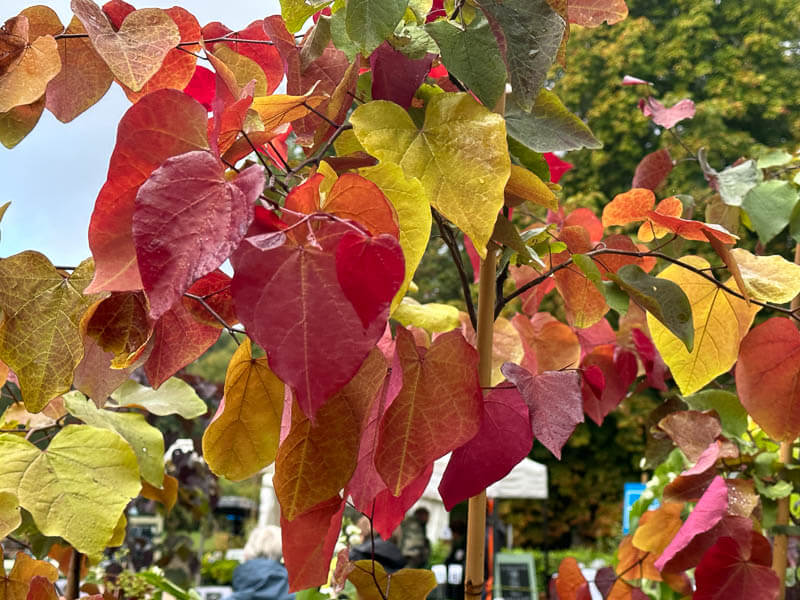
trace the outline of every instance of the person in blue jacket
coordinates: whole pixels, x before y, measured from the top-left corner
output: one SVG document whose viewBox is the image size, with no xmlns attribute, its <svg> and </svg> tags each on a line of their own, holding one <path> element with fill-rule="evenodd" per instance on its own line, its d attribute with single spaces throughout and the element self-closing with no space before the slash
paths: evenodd
<svg viewBox="0 0 800 600">
<path fill-rule="evenodd" d="M 295 600 L 295 594 L 289 593 L 288 574 L 286 569 L 281 562 L 282 554 L 281 532 L 278 526 L 259 526 L 251 532 L 243 553 L 245 561 L 234 570 L 232 585 L 234 592 L 224 600 Z"/>
</svg>

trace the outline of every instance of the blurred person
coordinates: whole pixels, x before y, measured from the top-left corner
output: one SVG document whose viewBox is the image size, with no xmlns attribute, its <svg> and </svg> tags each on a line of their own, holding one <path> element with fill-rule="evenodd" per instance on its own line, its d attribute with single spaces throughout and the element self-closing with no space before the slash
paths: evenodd
<svg viewBox="0 0 800 600">
<path fill-rule="evenodd" d="M 401 524 L 400 547 L 403 555 L 407 561 L 407 566 L 411 568 L 426 568 L 430 557 L 431 545 L 430 541 L 427 537 L 426 528 L 429 517 L 429 512 L 425 507 L 420 507 L 414 511 L 412 515 L 403 520 Z"/>
<path fill-rule="evenodd" d="M 364 516 L 356 523 L 362 534 L 362 542 L 350 548 L 349 557 L 352 562 L 359 560 L 369 560 L 373 558 L 382 565 L 387 573 L 392 573 L 406 566 L 406 560 L 399 548 L 390 540 L 383 540 L 377 532 L 372 532 L 372 527 L 368 518 Z"/>
<path fill-rule="evenodd" d="M 234 593 L 225 600 L 295 600 L 295 594 L 289 593 L 288 572 L 281 562 L 282 558 L 282 548 L 281 531 L 279 527 L 272 525 L 256 527 L 251 533 L 245 546 L 243 554 L 245 561 L 234 569 L 232 585 Z"/>
</svg>

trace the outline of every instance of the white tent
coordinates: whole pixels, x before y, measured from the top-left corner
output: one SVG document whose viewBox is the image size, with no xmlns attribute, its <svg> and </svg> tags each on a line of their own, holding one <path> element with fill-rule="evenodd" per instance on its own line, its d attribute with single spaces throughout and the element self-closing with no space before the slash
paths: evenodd
<svg viewBox="0 0 800 600">
<path fill-rule="evenodd" d="M 532 460 L 525 458 L 512 469 L 510 473 L 487 489 L 487 494 L 490 498 L 501 499 L 517 498 L 526 499 L 546 499 L 548 495 L 547 470 L 545 466 Z M 435 462 L 431 478 L 420 500 L 412 507 L 412 511 L 419 507 L 426 507 L 430 514 L 427 530 L 429 536 L 436 539 L 449 537 L 449 517 L 439 494 L 438 488 L 450 457 L 449 453 Z M 259 524 L 279 524 L 279 508 L 272 482 L 274 466 L 265 470 L 262 480 L 261 497 L 259 513 Z"/>
</svg>

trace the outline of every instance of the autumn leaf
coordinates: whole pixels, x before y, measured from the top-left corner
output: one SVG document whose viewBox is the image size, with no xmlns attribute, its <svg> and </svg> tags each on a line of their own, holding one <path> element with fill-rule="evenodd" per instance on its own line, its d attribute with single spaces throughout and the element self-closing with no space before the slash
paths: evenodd
<svg viewBox="0 0 800 600">
<path fill-rule="evenodd" d="M 645 156 L 639 163 L 636 168 L 631 186 L 633 188 L 644 188 L 652 190 L 658 189 L 672 170 L 674 165 L 668 149 L 663 148 Z"/>
<path fill-rule="evenodd" d="M 284 385 L 270 369 L 266 357 L 253 358 L 250 339 L 246 339 L 239 346 L 230 361 L 225 378 L 225 388 L 223 398 L 216 413 L 203 434 L 203 455 L 213 473 L 235 481 L 246 479 L 274 461 L 278 448 L 284 399 Z"/>
<path fill-rule="evenodd" d="M 387 410 L 380 425 L 379 439 L 375 453 L 375 465 L 392 493 L 396 495 L 433 461 L 458 447 L 475 435 L 480 427 L 482 395 L 477 378 L 477 352 L 466 341 L 459 331 L 448 332 L 438 337 L 424 354 L 418 349 L 411 334 L 403 328 L 397 328 L 397 351 L 403 375 L 403 385 L 398 396 Z M 446 429 L 439 425 L 444 422 L 449 423 Z"/>
<path fill-rule="evenodd" d="M 304 237 L 290 237 L 281 232 L 247 238 L 232 259 L 235 271 L 232 287 L 237 314 L 255 341 L 267 351 L 272 369 L 286 383 L 295 389 L 301 410 L 313 419 L 318 409 L 355 374 L 384 331 L 388 309 L 365 328 L 356 310 L 346 296 L 337 278 L 336 249 L 344 235 L 355 230 L 345 223 L 324 221 L 315 232 Z M 282 314 L 279 322 L 272 318 L 272 314 Z"/>
<path fill-rule="evenodd" d="M 68 277 L 56 270 L 47 258 L 37 252 L 28 251 L 0 260 L 0 307 L 4 313 L 4 319 L 0 328 L 0 357 L 17 375 L 27 410 L 39 413 L 51 399 L 68 390 L 72 382 L 74 369 L 81 360 L 83 348 L 78 325 L 81 318 L 95 298 L 82 294 L 92 274 L 92 260 L 85 261 Z"/>
<path fill-rule="evenodd" d="M 734 248 L 730 252 L 740 272 L 746 292 L 754 299 L 780 304 L 789 302 L 800 293 L 800 266 L 786 260 L 778 255 L 762 256 L 753 254 L 742 248 Z"/>
<path fill-rule="evenodd" d="M 10 149 L 15 147 L 20 142 L 31 132 L 38 122 L 43 112 L 45 105 L 45 98 L 43 97 L 30 104 L 17 106 L 4 113 L 0 113 L 0 141 L 6 148 Z"/>
<path fill-rule="evenodd" d="M 94 554 L 102 552 L 112 535 L 124 508 L 140 492 L 139 473 L 136 456 L 126 441 L 116 432 L 84 425 L 68 425 L 54 436 L 44 453 L 27 440 L 8 434 L 0 435 L 0 450 L 5 459 L 0 466 L 0 490 L 16 494 L 22 507 L 30 512 L 39 530 L 45 535 L 62 537 L 80 552 Z"/>
<path fill-rule="evenodd" d="M 195 42 L 201 39 L 201 29 L 196 17 L 180 6 L 174 6 L 163 10 L 178 27 L 180 38 L 180 43 L 188 45 L 172 48 L 167 52 L 159 69 L 150 77 L 139 91 L 123 88 L 129 100 L 135 103 L 147 94 L 159 89 L 168 88 L 183 90 L 190 82 L 194 74 L 197 60 L 196 53 L 200 49 L 199 45 L 189 45 L 188 42 Z M 119 33 L 124 35 L 125 28 L 124 23 Z"/>
<path fill-rule="evenodd" d="M 292 412 L 292 425 L 289 433 L 283 441 L 278 451 L 273 482 L 283 517 L 290 521 L 323 500 L 339 492 L 347 483 L 356 467 L 362 428 L 368 409 L 380 390 L 386 375 L 388 365 L 382 353 L 377 349 L 373 349 L 353 379 L 322 406 L 316 415 L 314 423 L 294 406 Z"/>
<path fill-rule="evenodd" d="M 541 373 L 545 371 L 557 371 L 577 367 L 581 357 L 581 346 L 578 337 L 572 329 L 548 313 L 539 312 L 529 318 L 522 314 L 514 315 L 511 322 L 519 333 L 525 348 L 525 359 L 530 371 L 536 373 Z"/>
<path fill-rule="evenodd" d="M 317 505 L 310 510 L 290 521 L 281 516 L 282 551 L 284 560 L 289 576 L 289 591 L 297 591 L 323 585 L 328 579 L 331 560 L 335 545 L 339 537 L 345 503 L 343 499 L 337 495 Z"/>
<path fill-rule="evenodd" d="M 706 553 L 695 571 L 697 589 L 692 597 L 698 600 L 720 600 L 734 595 L 744 598 L 754 598 L 773 599 L 778 598 L 781 586 L 780 580 L 772 568 L 772 551 L 769 541 L 759 533 L 753 530 L 749 540 L 737 540 L 730 537 L 721 537 Z"/>
<path fill-rule="evenodd" d="M 638 239 L 642 242 L 650 242 L 657 238 L 660 239 L 667 235 L 672 229 L 658 224 L 649 219 L 640 225 L 637 235 Z M 680 217 L 683 212 L 683 204 L 678 197 L 672 196 L 662 200 L 654 207 L 654 212 L 664 215 L 674 217 Z"/>
<path fill-rule="evenodd" d="M 259 165 L 253 165 L 242 171 L 231 181 L 226 180 L 224 166 L 211 152 L 198 150 L 170 158 L 154 171 L 138 191 L 133 216 L 133 236 L 139 269 L 150 304 L 150 318 L 157 320 L 176 303 L 193 282 L 218 268 L 230 255 L 244 237 L 253 218 L 254 203 L 263 190 L 265 183 L 264 169 Z"/>
<path fill-rule="evenodd" d="M 164 89 L 148 95 L 128 109 L 120 122 L 116 145 L 110 161 L 107 179 L 97 198 L 89 229 L 89 244 L 96 262 L 95 277 L 88 289 L 91 293 L 102 290 L 117 291 L 135 291 L 143 287 L 137 264 L 136 251 L 131 231 L 136 197 L 139 188 L 166 159 L 195 150 L 208 149 L 207 132 L 208 113 L 202 105 L 186 94 L 176 90 Z"/>
<path fill-rule="evenodd" d="M 82 330 L 99 345 L 102 350 L 114 354 L 110 366 L 117 369 L 125 369 L 139 359 L 152 335 L 153 327 L 147 316 L 147 300 L 142 292 L 116 292 L 91 307 L 82 319 Z"/>
<path fill-rule="evenodd" d="M 652 117 L 654 123 L 667 129 L 671 129 L 679 122 L 683 120 L 692 118 L 695 113 L 695 106 L 693 101 L 689 99 L 685 99 L 680 101 L 671 107 L 667 108 L 653 97 L 647 97 L 649 98 L 640 100 L 639 106 L 642 113 L 646 116 Z"/>
<path fill-rule="evenodd" d="M 595 27 L 600 26 L 604 21 L 609 25 L 617 23 L 625 19 L 628 14 L 628 9 L 624 0 L 567 0 L 569 19 L 570 23 L 574 23 L 586 27 Z"/>
<path fill-rule="evenodd" d="M 142 486 L 141 496 L 148 499 L 158 502 L 163 505 L 168 514 L 177 502 L 179 484 L 177 479 L 165 473 L 164 478 L 160 487 L 152 486 L 144 480 Z"/>
<path fill-rule="evenodd" d="M 326 99 L 322 96 L 306 94 L 298 96 L 282 95 L 275 94 L 267 96 L 258 96 L 254 98 L 251 108 L 257 112 L 266 131 L 272 131 L 283 125 L 304 117 L 316 109 Z"/>
<path fill-rule="evenodd" d="M 736 361 L 740 343 L 759 308 L 724 292 L 712 282 L 678 265 L 672 265 L 660 272 L 659 277 L 679 285 L 689 299 L 692 309 L 695 342 L 691 352 L 687 351 L 685 344 L 652 315 L 648 313 L 647 320 L 654 344 L 670 370 L 683 395 L 687 395 L 696 392 L 716 377 L 726 372 Z M 710 264 L 704 259 L 693 256 L 682 257 L 681 261 L 696 269 L 708 269 Z"/>
<path fill-rule="evenodd" d="M 35 102 L 44 95 L 48 84 L 61 70 L 62 66 L 56 41 L 52 35 L 43 35 L 25 46 L 21 52 L 18 60 L 4 73 L 0 75 L 0 113 L 5 113 L 17 106 L 27 105 Z M 28 19 L 22 15 L 19 20 Z"/>
<path fill-rule="evenodd" d="M 650 553 L 655 556 L 659 556 L 669 544 L 683 524 L 681 513 L 684 507 L 684 503 L 665 502 L 657 509 L 649 514 L 647 520 L 640 523 L 633 535 L 632 542 L 635 547 L 642 551 Z"/>
<path fill-rule="evenodd" d="M 0 493 L 0 535 L 4 538 L 12 533 L 18 528 L 21 523 L 21 515 L 19 507 L 19 503 L 15 494 L 4 491 Z"/>
<path fill-rule="evenodd" d="M 226 65 L 235 78 L 236 84 L 241 91 L 249 82 L 253 82 L 254 87 L 251 95 L 255 97 L 267 95 L 267 80 L 265 75 L 258 63 L 251 59 L 230 49 L 230 48 L 224 45 L 220 45 L 215 50 L 213 56 Z M 218 64 L 215 60 L 211 62 L 217 68 Z"/>
<path fill-rule="evenodd" d="M 616 225 L 624 225 L 646 219 L 649 211 L 653 210 L 655 203 L 655 195 L 651 189 L 643 188 L 635 188 L 615 196 L 610 203 L 603 207 L 602 220 L 604 228 Z"/>
<path fill-rule="evenodd" d="M 183 296 L 182 301 L 186 308 L 198 322 L 219 328 L 224 328 L 217 317 L 221 318 L 227 325 L 232 326 L 238 322 L 230 289 L 232 278 L 220 270 L 215 270 L 194 282 Z M 202 298 L 205 305 L 200 302 L 196 297 Z M 217 315 L 210 313 L 209 308 Z"/>
<path fill-rule="evenodd" d="M 28 591 L 32 580 L 37 577 L 44 577 L 51 585 L 58 580 L 58 571 L 49 561 L 37 560 L 23 552 L 18 552 L 10 573 L 6 574 L 4 565 L 0 565 L 0 599 L 5 600 L 27 600 Z"/>
<path fill-rule="evenodd" d="M 558 209 L 558 200 L 550 188 L 535 174 L 520 166 L 512 164 L 510 176 L 504 191 L 506 206 L 516 206 L 526 201 L 553 210 Z"/>
<path fill-rule="evenodd" d="M 157 390 L 130 380 L 115 390 L 111 397 L 119 407 L 139 407 L 154 415 L 163 416 L 176 414 L 185 419 L 193 419 L 206 413 L 208 409 L 204 401 L 198 396 L 196 391 L 189 384 L 178 378 L 169 378 Z"/>
<path fill-rule="evenodd" d="M 359 597 L 363 600 L 424 600 L 437 584 L 436 579 L 432 571 L 425 569 L 404 569 L 388 574 L 379 562 L 370 560 L 361 560 L 354 563 L 355 569 L 349 574 L 348 578 L 358 591 Z"/>
<path fill-rule="evenodd" d="M 577 269 L 566 269 L 560 270 L 554 274 L 556 288 L 564 299 L 568 322 L 578 328 L 588 327 L 599 321 L 608 312 L 609 308 L 604 296 L 590 280 Z M 587 230 L 579 226 L 566 226 L 562 230 L 558 238 L 567 244 L 568 249 L 552 256 L 552 265 L 559 265 L 570 260 L 573 254 L 580 254 L 590 251 L 592 247 Z"/>
<path fill-rule="evenodd" d="M 568 556 L 561 561 L 558 570 L 558 576 L 555 581 L 555 585 L 558 597 L 573 600 L 590 600 L 591 596 L 589 591 L 588 584 L 585 579 L 575 558 Z"/>
<path fill-rule="evenodd" d="M 431 204 L 472 239 L 480 255 L 485 257 L 485 249 L 491 235 L 497 213 L 503 205 L 503 191 L 510 173 L 510 160 L 508 156 L 503 118 L 476 103 L 468 94 L 438 94 L 428 102 L 423 128 L 419 130 L 405 110 L 388 101 L 375 101 L 359 106 L 350 117 L 357 138 L 366 150 L 383 162 L 392 162 L 401 166 L 406 176 L 419 178 Z M 482 141 L 480 153 L 475 152 L 474 138 Z"/>
<path fill-rule="evenodd" d="M 432 463 L 404 488 L 398 496 L 393 495 L 392 491 L 385 487 L 376 495 L 370 507 L 373 517 L 373 527 L 376 533 L 385 539 L 389 539 L 405 518 L 408 512 L 417 501 L 421 498 L 429 483 L 433 472 L 433 463 Z"/>
<path fill-rule="evenodd" d="M 533 442 L 528 406 L 518 391 L 513 389 L 494 389 L 485 397 L 480 428 L 475 436 L 465 444 L 453 451 L 438 488 L 446 509 L 451 510 L 456 504 L 478 494 L 490 485 L 501 479 L 530 452 Z"/>
<path fill-rule="evenodd" d="M 140 91 L 152 76 L 159 70 L 169 51 L 181 41 L 181 35 L 178 27 L 168 13 L 160 9 L 143 9 L 135 11 L 126 17 L 118 31 L 114 30 L 106 16 L 92 0 L 72 0 L 71 5 L 72 10 L 84 26 L 95 49 L 105 61 L 118 80 L 135 92 Z"/>
<path fill-rule="evenodd" d="M 537 375 L 533 375 L 523 368 L 512 363 L 506 363 L 503 367 L 503 372 L 516 387 L 530 410 L 530 425 L 535 436 L 556 458 L 561 459 L 561 450 L 579 423 L 584 422 L 583 400 L 581 392 L 580 375 L 575 371 L 546 371 Z"/>
</svg>

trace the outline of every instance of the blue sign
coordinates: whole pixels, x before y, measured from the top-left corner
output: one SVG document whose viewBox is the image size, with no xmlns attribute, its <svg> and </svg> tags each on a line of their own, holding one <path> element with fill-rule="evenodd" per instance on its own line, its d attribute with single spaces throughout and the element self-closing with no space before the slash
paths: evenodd
<svg viewBox="0 0 800 600">
<path fill-rule="evenodd" d="M 624 485 L 623 508 L 623 525 L 622 529 L 623 535 L 627 535 L 630 531 L 630 515 L 632 507 L 646 489 L 646 484 L 642 483 L 636 483 L 626 482 Z M 650 505 L 650 509 L 658 508 L 660 504 L 656 498 Z"/>
</svg>

